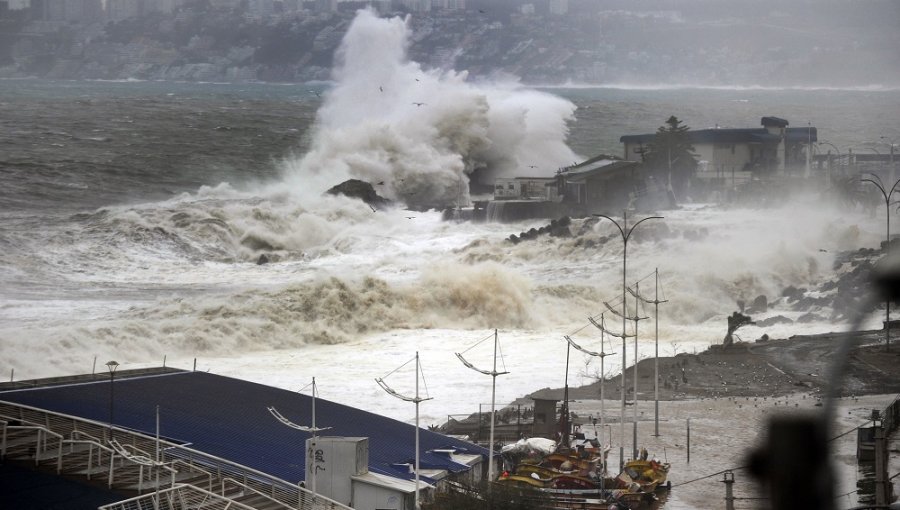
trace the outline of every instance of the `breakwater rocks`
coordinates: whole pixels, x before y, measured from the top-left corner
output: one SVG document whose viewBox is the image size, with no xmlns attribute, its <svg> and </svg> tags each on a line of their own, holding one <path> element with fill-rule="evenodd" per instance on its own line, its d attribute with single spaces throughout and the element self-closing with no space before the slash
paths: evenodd
<svg viewBox="0 0 900 510">
<path fill-rule="evenodd" d="M 571 220 L 568 216 L 564 216 L 557 220 L 552 220 L 549 224 L 538 229 L 533 228 L 527 231 L 521 232 L 519 235 L 513 234 L 508 237 L 508 240 L 514 244 L 524 241 L 535 239 L 542 235 L 548 235 L 552 237 L 571 237 L 572 235 L 570 230 Z"/>
<path fill-rule="evenodd" d="M 757 320 L 756 325 L 760 327 L 766 327 L 778 324 L 805 323 L 820 321 L 832 321 L 837 322 L 850 320 L 856 312 L 871 313 L 884 304 L 865 299 L 871 292 L 873 273 L 876 262 L 886 254 L 886 246 L 883 242 L 879 249 L 865 248 L 837 255 L 832 268 L 834 272 L 833 276 L 810 288 L 789 286 L 782 290 L 781 295 L 772 300 L 763 295 L 756 296 L 747 307 L 742 299 L 737 301 L 739 311 L 754 315 L 764 315 L 772 308 L 786 309 L 797 312 L 806 312 L 794 319 L 779 315 Z M 900 244 L 894 240 L 891 245 Z"/>
</svg>

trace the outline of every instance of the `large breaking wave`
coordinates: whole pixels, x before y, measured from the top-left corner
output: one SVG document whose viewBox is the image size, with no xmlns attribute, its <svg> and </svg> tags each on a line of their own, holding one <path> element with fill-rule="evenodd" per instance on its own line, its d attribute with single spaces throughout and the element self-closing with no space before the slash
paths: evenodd
<svg viewBox="0 0 900 510">
<path fill-rule="evenodd" d="M 292 170 L 289 183 L 322 178 L 327 182 L 336 183 L 352 177 L 383 184 L 379 189 L 388 197 L 414 207 L 455 205 L 467 199 L 469 177 L 477 171 L 485 182 L 492 183 L 494 177 L 505 175 L 539 174 L 550 176 L 558 167 L 571 164 L 576 158 L 565 142 L 568 133 L 567 122 L 573 119 L 575 106 L 568 100 L 521 86 L 513 80 L 476 83 L 467 82 L 467 73 L 449 70 L 425 69 L 418 63 L 408 60 L 406 52 L 410 36 L 406 20 L 399 18 L 379 18 L 371 10 L 361 10 L 349 29 L 338 53 L 334 87 L 326 93 L 324 103 L 318 113 L 312 148 L 303 158 L 289 163 Z"/>
</svg>

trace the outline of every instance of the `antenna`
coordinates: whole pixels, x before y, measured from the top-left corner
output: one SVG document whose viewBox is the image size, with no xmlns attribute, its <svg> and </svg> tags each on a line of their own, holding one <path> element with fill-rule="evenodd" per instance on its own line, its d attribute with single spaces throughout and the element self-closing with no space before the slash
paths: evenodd
<svg viewBox="0 0 900 510">
<path fill-rule="evenodd" d="M 315 442 L 318 432 L 331 429 L 331 427 L 326 427 L 320 428 L 316 427 L 316 418 L 315 403 L 317 392 L 314 376 L 311 383 L 312 389 L 312 424 L 310 427 L 299 425 L 286 418 L 273 406 L 267 407 L 267 410 L 281 423 L 291 428 L 312 434 L 312 441 L 310 445 L 310 449 L 306 452 L 307 459 L 314 459 L 313 450 L 316 444 Z M 306 464 L 311 467 L 311 489 L 314 501 L 317 494 L 316 489 L 316 470 L 314 461 Z M 300 494 L 298 498 L 302 499 Z"/>
<path fill-rule="evenodd" d="M 415 396 L 410 396 L 402 395 L 388 386 L 384 379 L 404 366 L 413 360 L 408 361 L 387 375 L 382 378 L 375 378 L 376 383 L 390 395 L 401 400 L 415 403 L 416 412 L 415 425 L 415 491 L 414 506 L 415 510 L 419 510 L 419 456 L 419 404 L 424 401 L 432 399 L 428 397 L 423 398 L 419 396 L 419 378 L 420 372 L 419 355 L 418 350 L 415 355 Z"/>
<path fill-rule="evenodd" d="M 494 342 L 493 367 L 491 371 L 480 369 L 474 366 L 463 357 L 461 353 L 455 353 L 458 359 L 467 367 L 480 373 L 492 376 L 491 421 L 489 443 L 489 455 L 488 472 L 487 477 L 490 482 L 493 478 L 494 436 L 495 418 L 496 376 L 508 374 L 508 371 L 497 372 L 498 334 L 496 328 L 493 335 Z M 491 337 L 486 337 L 465 351 L 465 352 L 476 346 L 485 340 Z M 488 487 L 490 491 L 490 483 Z"/>
</svg>

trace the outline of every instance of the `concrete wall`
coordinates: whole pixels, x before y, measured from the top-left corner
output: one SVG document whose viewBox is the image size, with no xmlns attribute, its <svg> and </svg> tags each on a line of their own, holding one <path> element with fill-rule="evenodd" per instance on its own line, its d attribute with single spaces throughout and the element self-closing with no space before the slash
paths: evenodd
<svg viewBox="0 0 900 510">
<path fill-rule="evenodd" d="M 403 492 L 381 487 L 366 483 L 355 481 L 353 485 L 354 495 L 353 493 L 354 510 L 407 510 L 406 499 Z"/>
</svg>

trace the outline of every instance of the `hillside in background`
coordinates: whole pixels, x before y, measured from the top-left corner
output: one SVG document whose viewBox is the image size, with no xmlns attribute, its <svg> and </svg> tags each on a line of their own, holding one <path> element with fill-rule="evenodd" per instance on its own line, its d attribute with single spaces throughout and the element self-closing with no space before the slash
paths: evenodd
<svg viewBox="0 0 900 510">
<path fill-rule="evenodd" d="M 409 51 L 411 58 L 432 68 L 466 70 L 472 78 L 487 78 L 499 73 L 513 75 L 530 84 L 603 84 L 640 85 L 897 87 L 900 79 L 900 3 L 888 0 L 858 1 L 745 2 L 706 0 L 653 0 L 644 2 L 569 0 L 566 13 L 550 12 L 546 0 L 528 3 L 520 0 L 470 0 L 464 9 L 408 13 L 396 2 L 385 15 L 408 15 L 414 32 Z M 10 10 L 0 0 L 0 77 L 39 77 L 56 78 L 298 82 L 329 79 L 335 52 L 355 13 L 366 2 L 342 2 L 336 12 L 317 7 L 323 2 L 253 1 L 216 2 L 192 0 L 168 12 L 145 10 L 146 14 L 113 22 L 65 17 L 43 7 L 54 0 L 35 1 L 35 8 Z"/>
</svg>

